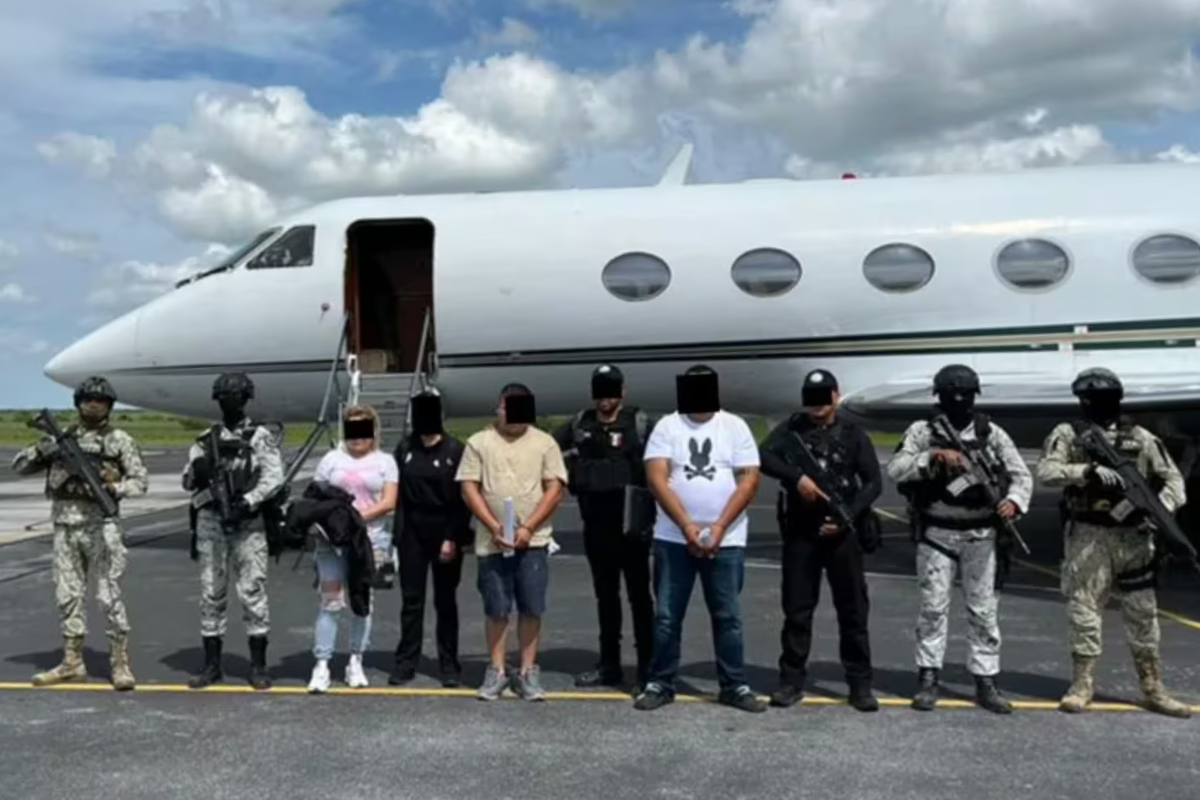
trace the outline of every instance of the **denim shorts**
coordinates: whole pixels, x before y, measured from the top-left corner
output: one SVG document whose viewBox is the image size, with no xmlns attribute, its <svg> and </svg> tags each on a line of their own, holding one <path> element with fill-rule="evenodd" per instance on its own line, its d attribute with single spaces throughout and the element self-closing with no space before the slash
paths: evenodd
<svg viewBox="0 0 1200 800">
<path fill-rule="evenodd" d="M 503 619 L 508 617 L 515 603 L 520 616 L 541 618 L 545 610 L 548 579 L 547 547 L 520 549 L 511 557 L 495 554 L 478 559 L 478 574 L 477 585 L 483 600 L 485 617 L 492 619 Z"/>
</svg>

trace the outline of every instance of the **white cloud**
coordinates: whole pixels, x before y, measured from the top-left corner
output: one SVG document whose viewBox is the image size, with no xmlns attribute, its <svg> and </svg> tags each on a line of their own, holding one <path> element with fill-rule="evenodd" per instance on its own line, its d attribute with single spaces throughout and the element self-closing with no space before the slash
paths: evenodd
<svg viewBox="0 0 1200 800">
<path fill-rule="evenodd" d="M 0 269 L 3 269 L 9 262 L 17 257 L 20 253 L 19 248 L 15 245 L 0 238 Z"/>
<path fill-rule="evenodd" d="M 35 334 L 28 331 L 10 328 L 0 328 L 0 359 L 12 356 L 24 356 L 35 355 L 46 352 L 50 347 L 49 342 Z"/>
<path fill-rule="evenodd" d="M 1200 164 L 1200 151 L 1192 151 L 1180 144 L 1176 144 L 1167 149 L 1155 154 L 1155 158 L 1160 161 L 1193 164 Z"/>
<path fill-rule="evenodd" d="M 99 237 L 93 233 L 77 231 L 60 230 L 51 226 L 51 230 L 47 231 L 43 236 L 43 240 L 48 247 L 58 253 L 70 256 L 83 257 L 95 254 L 99 246 Z"/>
<path fill-rule="evenodd" d="M 23 288 L 17 283 L 10 282 L 0 286 L 0 303 L 29 303 L 34 301 L 34 298 L 27 294 Z"/>
<path fill-rule="evenodd" d="M 634 0 L 525 0 L 525 4 L 531 8 L 540 10 L 548 7 L 563 6 L 572 8 L 583 17 L 593 19 L 606 19 L 614 17 L 629 11 L 633 6 Z M 650 3 L 656 0 L 636 0 L 640 3 Z"/>
<path fill-rule="evenodd" d="M 87 298 L 87 304 L 118 313 L 146 302 L 173 288 L 176 282 L 218 264 L 232 250 L 220 244 L 210 244 L 203 254 L 186 258 L 175 264 L 158 264 L 131 260 L 113 265 L 103 270 L 96 286 Z"/>
<path fill-rule="evenodd" d="M 1200 0 L 1055 0 L 958 0 L 952 4 L 902 0 L 735 0 L 731 6 L 750 23 L 743 39 L 722 43 L 697 34 L 675 50 L 658 52 L 649 62 L 602 75 L 571 71 L 523 52 L 453 65 L 444 77 L 440 96 L 406 116 L 323 115 L 297 87 L 215 88 L 198 94 L 187 122 L 156 126 L 132 148 L 85 132 L 63 135 L 45 145 L 45 156 L 153 195 L 159 212 L 175 232 L 206 241 L 234 242 L 251 235 L 281 213 L 334 196 L 534 187 L 547 185 L 574 157 L 661 144 L 660 122 L 683 115 L 722 135 L 716 141 L 759 141 L 781 153 L 774 167 L 801 176 L 1009 169 L 1124 159 L 1103 136 L 1103 124 L 1141 118 L 1152 111 L 1200 109 L 1200 74 L 1191 46 L 1200 36 Z M 493 34 L 515 42 L 529 34 L 512 19 Z M 593 14 L 620 4 L 560 0 Z M 740 147 L 712 154 L 716 162 L 756 148 Z"/>
</svg>

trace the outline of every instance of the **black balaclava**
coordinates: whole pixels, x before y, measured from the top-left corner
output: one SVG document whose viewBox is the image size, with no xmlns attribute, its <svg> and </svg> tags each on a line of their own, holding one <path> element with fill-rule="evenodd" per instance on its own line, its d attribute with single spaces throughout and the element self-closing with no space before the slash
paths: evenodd
<svg viewBox="0 0 1200 800">
<path fill-rule="evenodd" d="M 232 430 L 236 428 L 245 417 L 244 409 L 249 399 L 242 394 L 223 394 L 218 397 L 218 403 L 221 409 L 223 422 L 227 429 Z"/>
<path fill-rule="evenodd" d="M 1083 415 L 1089 421 L 1105 426 L 1109 425 L 1117 421 L 1120 416 L 1121 393 L 1116 390 L 1096 390 L 1087 393 L 1081 399 L 1081 404 Z"/>
<path fill-rule="evenodd" d="M 938 405 L 954 427 L 961 430 L 971 422 L 975 401 L 975 392 L 968 390 L 959 389 L 938 393 Z"/>
</svg>

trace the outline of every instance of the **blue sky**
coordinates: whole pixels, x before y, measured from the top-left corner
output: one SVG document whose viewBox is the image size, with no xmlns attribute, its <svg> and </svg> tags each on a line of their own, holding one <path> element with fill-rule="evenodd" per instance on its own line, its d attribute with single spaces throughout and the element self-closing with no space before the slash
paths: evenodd
<svg viewBox="0 0 1200 800">
<path fill-rule="evenodd" d="M 779 175 L 822 179 L 850 169 L 872 176 L 1123 160 L 1193 160 L 1200 151 L 1200 0 L 1064 0 L 1050 6 L 1020 0 L 965 0 L 942 9 L 914 0 L 148 0 L 45 0 L 0 11 L 0 213 L 0 408 L 69 405 L 70 391 L 43 378 L 41 367 L 59 348 L 156 294 L 280 214 L 331 197 L 370 193 L 631 184 L 652 182 L 685 137 L 698 145 L 691 179 L 702 182 Z"/>
</svg>

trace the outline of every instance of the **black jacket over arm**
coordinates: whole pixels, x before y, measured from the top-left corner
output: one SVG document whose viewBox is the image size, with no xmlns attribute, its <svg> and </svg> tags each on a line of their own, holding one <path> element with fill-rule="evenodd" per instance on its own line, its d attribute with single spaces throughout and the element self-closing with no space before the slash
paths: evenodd
<svg viewBox="0 0 1200 800">
<path fill-rule="evenodd" d="M 365 521 L 353 505 L 353 497 L 345 491 L 322 481 L 307 485 L 302 497 L 293 503 L 288 513 L 287 523 L 294 533 L 305 534 L 313 526 L 318 526 L 333 547 L 344 548 L 347 557 L 346 592 L 352 611 L 356 616 L 365 617 L 370 613 L 370 591 L 375 571 L 374 556 Z"/>
</svg>

